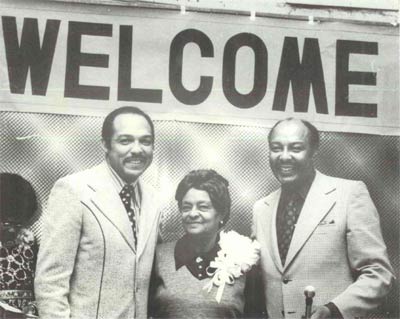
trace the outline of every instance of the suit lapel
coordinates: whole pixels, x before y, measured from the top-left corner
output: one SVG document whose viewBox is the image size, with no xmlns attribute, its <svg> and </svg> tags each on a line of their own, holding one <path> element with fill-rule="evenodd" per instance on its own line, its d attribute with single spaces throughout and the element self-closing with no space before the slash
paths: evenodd
<svg viewBox="0 0 400 319">
<path fill-rule="evenodd" d="M 137 255 L 139 259 L 143 253 L 145 247 L 149 237 L 152 231 L 154 223 L 157 221 L 157 212 L 156 205 L 154 200 L 153 192 L 145 184 L 140 182 L 139 186 L 141 190 L 142 197 L 141 202 L 141 208 L 139 224 L 138 244 L 137 249 Z"/>
<path fill-rule="evenodd" d="M 102 163 L 94 169 L 93 179 L 87 182 L 88 185 L 94 192 L 93 196 L 89 199 L 91 205 L 95 206 L 97 210 L 107 218 L 114 226 L 127 243 L 133 252 L 136 252 L 133 234 L 125 207 L 123 205 L 119 195 L 114 186 L 106 163 Z"/>
<path fill-rule="evenodd" d="M 317 171 L 314 181 L 310 189 L 304 204 L 294 231 L 293 235 L 287 256 L 284 269 L 286 269 L 305 243 L 319 223 L 331 210 L 335 206 L 336 198 L 335 186 L 331 183 L 329 178 Z"/>
<path fill-rule="evenodd" d="M 276 218 L 279 201 L 281 193 L 281 189 L 278 189 L 271 197 L 266 200 L 266 204 L 271 212 L 270 214 L 265 214 L 267 219 L 268 218 L 267 222 L 268 224 L 266 229 L 270 230 L 269 231 L 268 249 L 271 253 L 271 256 L 274 262 L 281 273 L 283 272 L 283 268 L 279 252 L 277 240 L 276 222 Z"/>
</svg>

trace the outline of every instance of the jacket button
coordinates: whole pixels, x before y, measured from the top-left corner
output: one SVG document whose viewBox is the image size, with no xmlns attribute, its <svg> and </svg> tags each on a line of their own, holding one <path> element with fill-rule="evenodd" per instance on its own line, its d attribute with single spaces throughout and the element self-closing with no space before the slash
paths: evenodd
<svg viewBox="0 0 400 319">
<path fill-rule="evenodd" d="M 285 284 L 286 284 L 290 282 L 292 280 L 290 280 L 286 278 L 285 278 L 281 281 Z"/>
</svg>

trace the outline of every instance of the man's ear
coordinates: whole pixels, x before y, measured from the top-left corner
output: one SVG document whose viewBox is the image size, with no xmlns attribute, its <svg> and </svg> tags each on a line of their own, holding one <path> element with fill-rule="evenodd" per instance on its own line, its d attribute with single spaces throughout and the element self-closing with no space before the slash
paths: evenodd
<svg viewBox="0 0 400 319">
<path fill-rule="evenodd" d="M 318 154 L 319 149 L 318 148 L 314 150 L 312 155 L 312 159 L 315 160 Z"/>
<path fill-rule="evenodd" d="M 107 146 L 107 142 L 103 139 L 101 141 L 102 150 L 103 149 L 105 153 L 107 153 L 109 149 Z"/>
</svg>

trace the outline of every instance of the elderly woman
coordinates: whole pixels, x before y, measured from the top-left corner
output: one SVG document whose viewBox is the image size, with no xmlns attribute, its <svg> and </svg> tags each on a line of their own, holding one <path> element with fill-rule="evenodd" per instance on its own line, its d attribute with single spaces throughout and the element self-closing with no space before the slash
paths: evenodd
<svg viewBox="0 0 400 319">
<path fill-rule="evenodd" d="M 150 315 L 157 318 L 237 318 L 243 316 L 245 304 L 246 273 L 257 261 L 259 253 L 258 243 L 252 241 L 248 238 L 240 235 L 235 232 L 223 233 L 221 229 L 229 219 L 231 202 L 227 180 L 213 170 L 196 170 L 187 174 L 179 184 L 175 195 L 182 218 L 185 235 L 177 241 L 160 244 L 156 250 L 156 255 L 149 310 Z"/>
</svg>

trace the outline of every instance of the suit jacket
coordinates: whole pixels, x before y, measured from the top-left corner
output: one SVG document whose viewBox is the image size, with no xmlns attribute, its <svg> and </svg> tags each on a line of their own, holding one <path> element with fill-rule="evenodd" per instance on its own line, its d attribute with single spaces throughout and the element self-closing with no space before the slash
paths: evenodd
<svg viewBox="0 0 400 319">
<path fill-rule="evenodd" d="M 149 281 L 157 238 L 159 215 L 156 205 L 153 190 L 141 182 L 142 196 L 137 252 L 135 248 L 133 234 L 126 211 L 112 182 L 107 164 L 104 162 L 98 166 L 63 178 L 57 181 L 50 195 L 47 209 L 44 218 L 44 228 L 39 252 L 35 285 L 35 293 L 41 318 L 102 318 L 106 319 L 119 318 L 146 318 Z"/>
<path fill-rule="evenodd" d="M 281 188 L 259 201 L 254 205 L 253 234 L 261 244 L 261 265 L 268 313 L 271 318 L 290 318 L 299 319 L 305 312 L 305 298 L 303 293 L 305 286 L 312 285 L 316 290 L 313 306 L 323 305 L 331 301 L 337 306 L 344 318 L 362 317 L 377 307 L 389 291 L 393 277 L 393 273 L 381 233 L 378 213 L 363 182 L 330 177 L 317 172 L 305 201 L 294 232 L 287 256 L 286 265 L 282 265 L 278 249 L 276 231 L 276 215 L 281 192 Z"/>
</svg>

